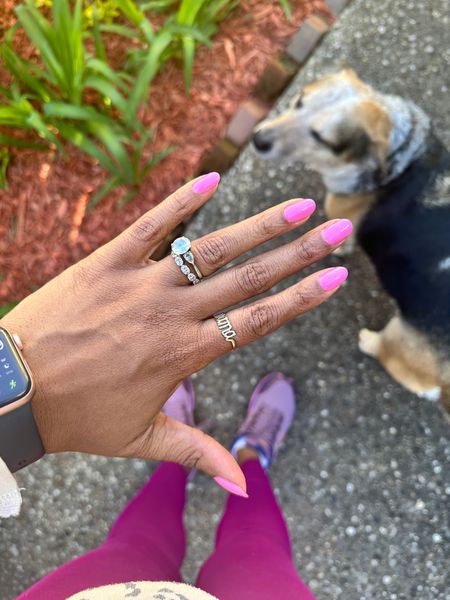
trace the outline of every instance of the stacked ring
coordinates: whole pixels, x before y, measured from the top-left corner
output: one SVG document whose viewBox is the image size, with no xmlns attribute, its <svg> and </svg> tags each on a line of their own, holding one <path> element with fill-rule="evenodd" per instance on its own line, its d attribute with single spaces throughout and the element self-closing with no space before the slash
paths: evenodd
<svg viewBox="0 0 450 600">
<path fill-rule="evenodd" d="M 187 277 L 190 282 L 194 285 L 198 284 L 203 277 L 195 262 L 194 256 L 191 250 L 191 241 L 186 237 L 183 236 L 178 238 L 171 244 L 172 252 L 171 254 L 174 259 L 176 264 L 180 267 L 181 272 Z M 191 266 L 194 271 L 191 270 Z"/>
<path fill-rule="evenodd" d="M 222 335 L 232 346 L 233 351 L 236 347 L 236 343 L 235 339 L 237 334 L 232 325 L 228 316 L 224 313 L 220 313 L 213 316 L 217 324 Z"/>
</svg>

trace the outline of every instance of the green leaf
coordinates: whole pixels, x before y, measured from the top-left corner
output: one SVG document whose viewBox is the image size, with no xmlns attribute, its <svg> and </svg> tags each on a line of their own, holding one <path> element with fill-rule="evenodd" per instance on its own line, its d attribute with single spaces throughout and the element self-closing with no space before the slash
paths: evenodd
<svg viewBox="0 0 450 600">
<path fill-rule="evenodd" d="M 50 100 L 52 96 L 51 91 L 39 80 L 44 78 L 42 69 L 18 56 L 8 44 L 3 44 L 0 48 L 0 56 L 2 56 L 9 71 L 14 75 L 16 80 L 24 87 L 26 87 L 37 95 L 37 97 L 45 102 Z"/>
<path fill-rule="evenodd" d="M 139 26 L 142 21 L 146 20 L 146 16 L 136 5 L 132 0 L 116 0 L 116 4 L 121 11 L 134 25 Z"/>
<path fill-rule="evenodd" d="M 126 26 L 118 24 L 102 24 L 99 29 L 103 32 L 116 34 L 125 37 L 135 40 L 137 36 L 136 30 Z"/>
<path fill-rule="evenodd" d="M 184 70 L 184 74 L 185 88 L 187 93 L 189 94 L 191 86 L 192 74 L 193 63 L 195 52 L 195 41 L 190 37 L 184 36 L 182 40 L 183 46 Z"/>
<path fill-rule="evenodd" d="M 41 144 L 30 140 L 21 139 L 6 135 L 7 134 L 0 133 L 0 144 L 3 144 L 7 146 L 13 146 L 21 148 L 29 148 L 39 150 L 48 150 L 48 145 Z"/>
<path fill-rule="evenodd" d="M 137 78 L 136 83 L 130 95 L 129 108 L 129 119 L 135 120 L 140 104 L 144 102 L 147 97 L 149 85 L 159 69 L 159 60 L 162 54 L 172 41 L 172 37 L 168 31 L 160 31 L 151 47 L 144 64 Z"/>
<path fill-rule="evenodd" d="M 98 145 L 89 138 L 88 135 L 79 128 L 67 123 L 59 123 L 59 130 L 62 136 L 69 142 L 87 154 L 95 159 L 106 169 L 111 173 L 117 173 L 117 168 L 115 164 L 108 155 L 101 150 Z"/>
<path fill-rule="evenodd" d="M 7 189 L 7 170 L 11 157 L 8 149 L 4 148 L 0 148 L 0 189 Z M 1 140 L 1 133 L 0 138 Z"/>
<path fill-rule="evenodd" d="M 101 37 L 100 26 L 96 4 L 94 2 L 93 7 L 93 24 L 92 29 L 94 40 L 96 52 L 96 56 L 100 63 L 107 64 L 107 59 L 106 50 Z"/>
<path fill-rule="evenodd" d="M 179 23 L 184 23 L 190 25 L 194 23 L 198 13 L 202 7 L 206 2 L 206 0 L 182 0 L 182 1 L 177 14 L 177 19 Z"/>
<path fill-rule="evenodd" d="M 30 39 L 39 51 L 42 60 L 45 64 L 52 77 L 53 83 L 60 86 L 65 90 L 65 81 L 63 69 L 53 50 L 50 40 L 53 41 L 54 33 L 51 29 L 50 24 L 42 16 L 30 0 L 27 0 L 27 4 L 18 6 L 15 10 L 19 20 Z"/>
<path fill-rule="evenodd" d="M 100 189 L 91 196 L 87 208 L 88 212 L 91 212 L 111 191 L 120 185 L 120 181 L 117 177 L 112 177 L 103 184 Z"/>
<path fill-rule="evenodd" d="M 114 86 L 104 79 L 94 76 L 88 76 L 85 81 L 85 87 L 94 89 L 104 98 L 110 100 L 113 105 L 125 115 L 127 115 L 128 109 L 128 105 L 125 99 L 121 94 Z"/>
<path fill-rule="evenodd" d="M 84 121 L 94 121 L 105 124 L 107 126 L 113 126 L 116 124 L 109 117 L 98 112 L 94 107 L 88 106 L 81 106 L 60 102 L 50 102 L 44 106 L 44 115 L 52 119 L 64 119 Z M 57 128 L 59 123 L 55 122 Z"/>
<path fill-rule="evenodd" d="M 107 63 L 102 61 L 97 58 L 89 58 L 86 65 L 88 70 L 96 74 L 101 75 L 108 81 L 114 84 L 119 88 L 125 93 L 128 93 L 129 89 L 128 85 L 126 84 L 124 80 L 129 78 L 124 73 L 116 71 L 110 67 Z"/>
<path fill-rule="evenodd" d="M 0 318 L 4 317 L 7 313 L 9 313 L 16 305 L 17 307 L 18 302 L 11 302 L 0 306 Z"/>
<path fill-rule="evenodd" d="M 279 2 L 283 9 L 287 17 L 291 20 L 292 18 L 292 12 L 289 0 L 279 0 Z"/>
<path fill-rule="evenodd" d="M 142 2 L 140 5 L 141 10 L 144 11 L 148 10 L 152 10 L 156 12 L 165 12 L 175 4 L 179 0 L 151 0 L 147 2 Z"/>
<path fill-rule="evenodd" d="M 128 155 L 126 149 L 118 137 L 116 132 L 111 128 L 97 122 L 87 122 L 87 130 L 93 135 L 103 144 L 108 153 L 113 159 L 116 164 L 116 169 L 110 173 L 118 173 L 118 174 L 123 182 L 129 184 L 135 184 L 135 179 L 133 169 Z"/>
</svg>

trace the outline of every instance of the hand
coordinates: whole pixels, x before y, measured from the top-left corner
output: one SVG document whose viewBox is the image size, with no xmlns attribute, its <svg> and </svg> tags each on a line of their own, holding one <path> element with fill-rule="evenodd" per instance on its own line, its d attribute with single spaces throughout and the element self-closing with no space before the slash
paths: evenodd
<svg viewBox="0 0 450 600">
<path fill-rule="evenodd" d="M 165 416 L 160 409 L 183 378 L 201 369 L 232 348 L 222 336 L 212 315 L 269 289 L 282 279 L 321 259 L 336 248 L 351 228 L 346 221 L 336 221 L 323 225 L 292 242 L 225 270 L 219 269 L 245 252 L 302 224 L 314 209 L 314 202 L 289 201 L 232 226 L 205 236 L 192 244 L 197 266 L 206 278 L 198 285 L 191 285 L 170 256 L 156 263 L 148 258 L 170 231 L 207 201 L 218 186 L 218 176 L 211 174 L 184 186 L 110 242 L 62 273 L 23 301 L 3 319 L 2 324 L 22 337 L 25 356 L 35 377 L 36 389 L 32 407 L 45 449 L 49 453 L 75 451 L 105 455 L 176 461 L 188 467 L 194 466 L 213 476 L 222 476 L 245 490 L 245 479 L 238 465 L 227 451 L 211 437 Z M 237 347 L 244 346 L 277 329 L 289 320 L 308 311 L 328 299 L 346 275 L 343 267 L 315 273 L 282 292 L 230 311 L 228 315 L 237 333 Z"/>
</svg>

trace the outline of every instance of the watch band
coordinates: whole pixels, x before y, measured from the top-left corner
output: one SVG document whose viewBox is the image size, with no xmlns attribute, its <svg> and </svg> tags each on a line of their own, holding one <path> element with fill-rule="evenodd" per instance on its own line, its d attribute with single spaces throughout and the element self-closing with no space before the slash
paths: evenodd
<svg viewBox="0 0 450 600">
<path fill-rule="evenodd" d="M 31 407 L 31 402 L 28 402 L 22 406 L 5 414 L 0 417 L 0 456 L 4 461 L 11 472 L 15 472 L 24 467 L 36 461 L 43 456 L 45 452 L 36 424 Z"/>
</svg>

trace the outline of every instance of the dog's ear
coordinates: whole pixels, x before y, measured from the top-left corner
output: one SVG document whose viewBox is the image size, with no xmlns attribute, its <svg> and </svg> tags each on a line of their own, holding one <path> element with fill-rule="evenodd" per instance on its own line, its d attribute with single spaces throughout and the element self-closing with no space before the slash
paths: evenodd
<svg viewBox="0 0 450 600">
<path fill-rule="evenodd" d="M 361 159 L 367 156 L 371 147 L 371 140 L 369 135 L 364 128 L 352 118 L 340 123 L 335 132 L 333 143 L 328 143 L 328 145 L 335 155 L 340 156 L 346 162 L 351 162 L 355 160 Z"/>
<path fill-rule="evenodd" d="M 355 106 L 355 116 L 359 124 L 365 133 L 370 143 L 370 145 L 374 150 L 381 167 L 385 164 L 389 147 L 392 125 L 389 116 L 383 107 L 373 99 L 364 99 Z"/>
</svg>

